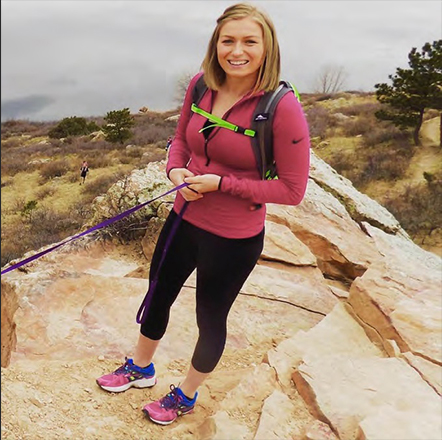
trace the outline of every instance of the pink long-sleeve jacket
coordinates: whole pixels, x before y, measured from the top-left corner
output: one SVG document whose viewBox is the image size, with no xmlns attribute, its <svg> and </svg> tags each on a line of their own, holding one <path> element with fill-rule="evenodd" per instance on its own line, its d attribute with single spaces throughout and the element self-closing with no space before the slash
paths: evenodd
<svg viewBox="0 0 442 440">
<path fill-rule="evenodd" d="M 203 194 L 203 198 L 189 203 L 183 217 L 188 222 L 209 232 L 228 238 L 247 238 L 256 235 L 263 230 L 266 212 L 265 203 L 296 205 L 302 201 L 305 193 L 308 179 L 310 159 L 310 145 L 308 125 L 301 106 L 293 93 L 287 93 L 281 100 L 276 109 L 273 122 L 273 150 L 279 178 L 275 180 L 261 180 L 253 150 L 250 137 L 225 128 L 215 127 L 206 140 L 203 133 L 198 133 L 208 119 L 191 111 L 193 88 L 201 72 L 190 81 L 184 101 L 174 140 L 171 146 L 167 166 L 167 176 L 172 168 L 187 168 L 196 175 L 211 174 L 222 176 L 220 190 Z M 222 119 L 245 128 L 249 128 L 254 110 L 263 92 L 245 96 L 226 112 Z M 208 89 L 199 103 L 200 108 L 210 113 L 216 92 Z M 178 213 L 185 202 L 181 194 L 177 193 L 173 209 Z M 263 208 L 255 210 L 250 209 L 257 204 L 262 204 Z"/>
</svg>

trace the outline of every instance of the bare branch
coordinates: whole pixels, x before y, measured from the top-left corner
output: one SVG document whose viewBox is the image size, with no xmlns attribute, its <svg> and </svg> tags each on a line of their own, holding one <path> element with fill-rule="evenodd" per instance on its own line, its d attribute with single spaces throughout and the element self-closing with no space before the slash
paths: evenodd
<svg viewBox="0 0 442 440">
<path fill-rule="evenodd" d="M 177 81 L 175 91 L 174 100 L 178 105 L 182 105 L 185 95 L 187 89 L 190 81 L 193 77 L 195 74 L 195 72 L 191 72 L 187 71 L 187 72 L 182 73 L 179 77 Z"/>
<path fill-rule="evenodd" d="M 316 93 L 333 94 L 341 91 L 345 82 L 347 75 L 343 66 L 339 66 L 330 64 L 322 67 L 319 73 L 316 81 L 315 90 Z"/>
</svg>

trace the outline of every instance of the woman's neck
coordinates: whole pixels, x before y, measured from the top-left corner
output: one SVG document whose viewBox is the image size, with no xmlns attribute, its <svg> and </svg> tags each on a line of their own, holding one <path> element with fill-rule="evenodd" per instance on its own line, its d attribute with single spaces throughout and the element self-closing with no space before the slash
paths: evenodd
<svg viewBox="0 0 442 440">
<path fill-rule="evenodd" d="M 244 96 L 252 90 L 256 83 L 256 78 L 227 78 L 222 87 L 223 92 L 232 96 L 240 97 Z"/>
</svg>

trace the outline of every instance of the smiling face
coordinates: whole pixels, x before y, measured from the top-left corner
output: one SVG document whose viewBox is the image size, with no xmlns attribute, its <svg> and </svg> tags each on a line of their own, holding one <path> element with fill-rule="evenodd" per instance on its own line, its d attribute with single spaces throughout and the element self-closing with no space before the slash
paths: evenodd
<svg viewBox="0 0 442 440">
<path fill-rule="evenodd" d="M 248 17 L 243 19 L 229 20 L 221 27 L 217 44 L 217 56 L 219 64 L 226 74 L 226 78 L 248 79 L 256 81 L 259 70 L 263 62 L 265 50 L 264 45 L 263 32 L 261 27 L 256 21 Z"/>
</svg>

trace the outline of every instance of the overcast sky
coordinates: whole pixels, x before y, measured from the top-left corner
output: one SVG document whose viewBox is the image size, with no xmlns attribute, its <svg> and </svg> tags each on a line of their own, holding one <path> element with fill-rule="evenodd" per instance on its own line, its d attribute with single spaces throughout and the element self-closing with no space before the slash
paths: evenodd
<svg viewBox="0 0 442 440">
<path fill-rule="evenodd" d="M 206 0 L 195 1 L 63 0 L 1 0 L 1 119 L 27 119 L 35 121 L 56 120 L 71 116 L 104 116 L 108 111 L 128 108 L 135 114 L 143 105 L 152 110 L 163 111 L 178 107 L 174 98 L 177 79 L 184 74 L 198 71 L 216 21 L 226 7 L 237 2 Z M 345 1 L 327 0 L 263 0 L 251 2 L 269 13 L 276 26 L 282 54 L 282 77 L 295 84 L 301 93 L 314 91 L 319 72 L 326 65 L 343 66 L 347 76 L 345 90 L 373 91 L 376 83 L 389 82 L 388 75 L 395 73 L 397 67 L 408 67 L 408 54 L 414 46 L 420 50 L 425 43 L 442 39 L 442 0 L 405 1 L 401 0 L 349 0 Z"/>
</svg>

